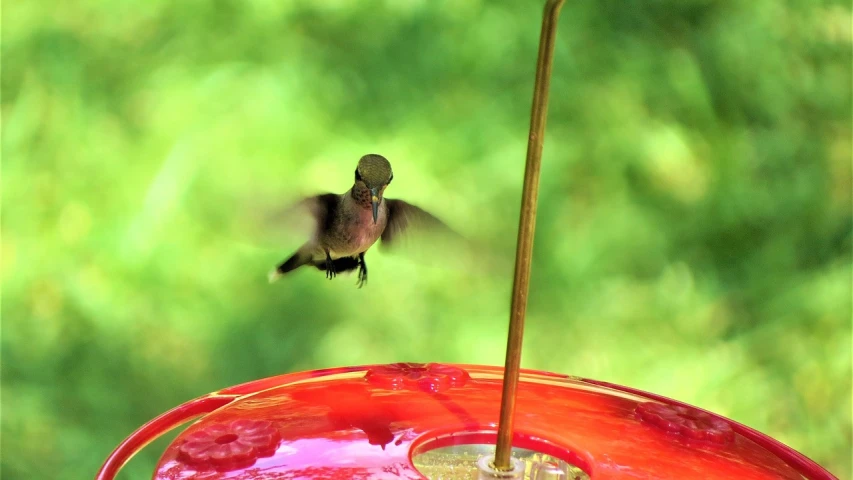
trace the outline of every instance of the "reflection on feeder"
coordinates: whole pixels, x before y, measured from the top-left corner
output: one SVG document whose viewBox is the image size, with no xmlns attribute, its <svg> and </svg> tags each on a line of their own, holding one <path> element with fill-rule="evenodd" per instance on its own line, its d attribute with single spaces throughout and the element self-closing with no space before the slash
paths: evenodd
<svg viewBox="0 0 853 480">
<path fill-rule="evenodd" d="M 580 468 L 565 461 L 542 453 L 527 449 L 512 449 L 512 456 L 516 467 L 509 473 L 496 472 L 489 464 L 493 457 L 495 447 L 491 444 L 469 444 L 437 448 L 413 456 L 414 467 L 428 479 L 450 478 L 457 479 L 468 478 L 472 479 L 485 478 L 511 478 L 537 480 L 588 480 L 589 476 Z"/>
</svg>

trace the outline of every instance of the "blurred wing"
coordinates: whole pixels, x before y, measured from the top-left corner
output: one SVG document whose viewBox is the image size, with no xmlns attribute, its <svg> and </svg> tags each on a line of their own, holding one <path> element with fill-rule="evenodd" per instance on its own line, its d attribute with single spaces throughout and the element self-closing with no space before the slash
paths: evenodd
<svg viewBox="0 0 853 480">
<path fill-rule="evenodd" d="M 462 240 L 461 236 L 436 217 L 421 208 L 400 200 L 386 199 L 388 211 L 388 223 L 381 237 L 381 249 L 386 250 L 395 249 L 403 243 L 410 244 L 413 240 L 422 242 L 427 240 L 431 241 L 441 238 L 449 240 Z"/>
<path fill-rule="evenodd" d="M 244 234 L 249 236 L 253 244 L 267 245 L 273 248 L 289 248 L 316 238 L 322 226 L 325 226 L 329 218 L 333 218 L 334 212 L 337 208 L 339 195 L 328 193 L 304 198 L 284 206 L 273 207 L 268 205 L 263 206 L 256 204 L 244 218 L 246 230 Z"/>
<path fill-rule="evenodd" d="M 458 233 L 432 214 L 418 207 L 400 200 L 386 199 L 389 216 L 388 224 L 381 237 L 380 249 L 385 252 L 404 252 L 406 258 L 413 260 L 417 263 L 447 270 L 463 271 L 474 276 L 503 275 L 506 270 L 503 260 L 491 254 L 491 250 L 484 245 Z"/>
<path fill-rule="evenodd" d="M 295 217 L 307 214 L 311 221 L 309 238 L 316 239 L 321 231 L 328 227 L 330 220 L 335 218 L 336 211 L 338 206 L 339 195 L 328 193 L 306 198 L 291 208 L 289 212 L 291 217 Z"/>
</svg>

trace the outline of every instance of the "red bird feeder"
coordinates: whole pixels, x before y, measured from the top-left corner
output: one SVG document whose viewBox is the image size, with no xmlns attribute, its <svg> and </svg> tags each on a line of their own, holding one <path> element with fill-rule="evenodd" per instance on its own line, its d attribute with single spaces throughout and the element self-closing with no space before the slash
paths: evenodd
<svg viewBox="0 0 853 480">
<path fill-rule="evenodd" d="M 653 479 L 828 480 L 836 477 L 806 457 L 770 437 L 718 415 L 668 398 L 617 385 L 564 375 L 520 369 L 523 324 L 528 289 L 541 153 L 556 22 L 563 0 L 548 0 L 542 25 L 525 174 L 505 369 L 490 366 L 405 363 L 340 368 L 282 375 L 235 386 L 191 400 L 144 425 L 120 444 L 103 465 L 95 480 L 113 480 L 121 467 L 140 449 L 169 430 L 195 418 L 202 417 L 176 437 L 160 459 L 153 476 L 154 480 L 213 479 L 465 479 L 606 480 Z"/>
<path fill-rule="evenodd" d="M 512 455 L 518 469 L 500 477 L 481 469 L 477 462 L 493 453 L 497 436 L 503 369 L 486 366 L 400 363 L 322 370 L 282 375 L 240 385 L 199 397 L 164 414 L 137 430 L 113 452 L 96 478 L 100 480 L 113 479 L 121 466 L 139 449 L 172 428 L 196 417 L 203 417 L 180 434 L 163 454 L 152 477 L 156 480 L 205 479 L 459 479 L 498 478 L 627 480 L 632 479 L 831 479 L 836 478 L 809 459 L 772 438 L 724 417 L 660 396 L 603 382 L 532 370 L 521 370 L 512 443 Z"/>
</svg>

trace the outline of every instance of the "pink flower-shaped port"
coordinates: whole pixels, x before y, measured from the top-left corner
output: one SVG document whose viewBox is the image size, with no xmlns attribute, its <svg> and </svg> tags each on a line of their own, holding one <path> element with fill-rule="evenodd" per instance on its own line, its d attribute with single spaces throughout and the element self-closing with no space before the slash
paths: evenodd
<svg viewBox="0 0 853 480">
<path fill-rule="evenodd" d="M 682 406 L 669 405 L 653 402 L 645 402 L 639 404 L 635 410 L 642 420 L 669 433 L 677 434 L 691 440 L 705 441 L 717 444 L 726 444 L 734 439 L 734 432 L 728 422 L 699 410 Z"/>
<path fill-rule="evenodd" d="M 251 464 L 255 459 L 272 455 L 277 447 L 280 440 L 280 434 L 272 423 L 265 421 L 243 419 L 233 421 L 227 424 L 211 424 L 187 436 L 184 442 L 179 449 L 179 458 L 187 463 L 211 466 L 220 469 Z"/>
<path fill-rule="evenodd" d="M 373 367 L 367 372 L 365 378 L 372 385 L 393 390 L 419 390 L 430 393 L 438 393 L 453 387 L 459 387 L 465 384 L 470 377 L 466 371 L 455 366 L 432 363 L 427 364 L 415 363 L 396 363 L 392 364 Z"/>
</svg>

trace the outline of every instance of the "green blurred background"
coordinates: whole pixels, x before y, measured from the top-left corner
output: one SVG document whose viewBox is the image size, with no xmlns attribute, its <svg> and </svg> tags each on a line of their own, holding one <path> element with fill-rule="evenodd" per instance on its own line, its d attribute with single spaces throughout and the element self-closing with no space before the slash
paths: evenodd
<svg viewBox="0 0 853 480">
<path fill-rule="evenodd" d="M 240 382 L 297 370 L 377 362 L 428 361 L 502 364 L 519 204 L 542 2 L 460 0 L 428 1 L 112 1 L 28 2 L 4 2 L 2 30 L 2 475 L 5 479 L 90 478 L 114 446 L 146 420 L 193 397 Z M 851 478 L 851 5 L 849 1 L 605 0 L 567 3 L 561 15 L 554 65 L 523 366 L 626 384 L 693 403 L 745 423 L 805 453 L 842 478 Z M 387 196 L 405 198 L 437 213 L 500 261 L 476 269 L 372 252 L 370 285 L 358 291 L 353 275 L 330 282 L 307 268 L 270 286 L 265 275 L 299 243 L 271 243 L 256 219 L 271 205 L 304 194 L 348 189 L 357 158 L 370 151 L 388 156 L 396 174 Z M 167 439 L 155 443 L 130 463 L 123 478 L 149 478 Z"/>
</svg>

